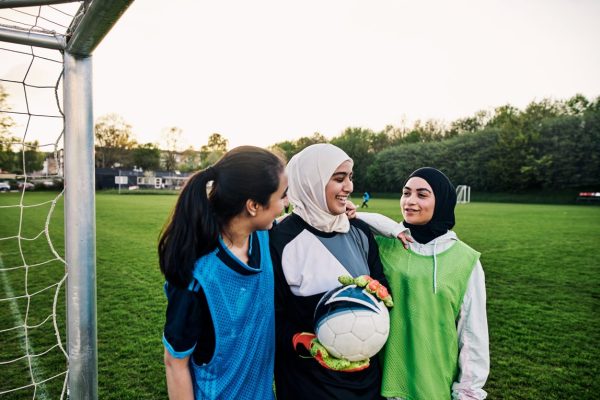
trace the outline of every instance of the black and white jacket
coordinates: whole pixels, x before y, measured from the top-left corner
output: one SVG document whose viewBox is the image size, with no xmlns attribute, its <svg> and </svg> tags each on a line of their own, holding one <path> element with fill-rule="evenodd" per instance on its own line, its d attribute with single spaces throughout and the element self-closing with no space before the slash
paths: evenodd
<svg viewBox="0 0 600 400">
<path fill-rule="evenodd" d="M 292 214 L 271 230 L 270 241 L 275 280 L 276 336 L 277 340 L 275 370 L 276 391 L 278 400 L 299 399 L 324 399 L 363 400 L 380 399 L 381 370 L 377 357 L 373 357 L 369 368 L 356 372 L 339 372 L 326 369 L 309 356 L 300 354 L 293 349 L 292 336 L 299 332 L 314 332 L 313 319 L 315 307 L 324 293 L 340 285 L 337 279 L 340 275 L 369 275 L 388 286 L 384 276 L 377 245 L 368 227 L 364 222 L 355 219 L 350 221 L 350 229 L 347 233 L 322 232 L 309 225 L 298 215 Z"/>
</svg>

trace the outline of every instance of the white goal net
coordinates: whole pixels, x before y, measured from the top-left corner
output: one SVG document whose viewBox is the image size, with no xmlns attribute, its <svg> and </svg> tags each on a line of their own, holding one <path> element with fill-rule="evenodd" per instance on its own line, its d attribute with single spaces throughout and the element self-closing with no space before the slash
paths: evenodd
<svg viewBox="0 0 600 400">
<path fill-rule="evenodd" d="M 0 103 L 0 140 L 2 181 L 8 184 L 12 193 L 3 193 L 0 202 L 1 225 L 0 230 L 0 377 L 0 396 L 18 399 L 61 399 L 66 397 L 67 372 L 65 282 L 67 276 L 64 255 L 64 240 L 62 190 L 41 193 L 29 190 L 41 186 L 59 185 L 62 180 L 62 157 L 64 127 L 62 101 L 63 58 L 59 50 L 40 48 L 16 43 L 0 42 L 0 89 L 3 97 Z M 0 26 L 10 26 L 19 31 L 51 34 L 58 33 L 64 34 L 80 4 L 58 4 L 50 7 L 0 8 Z"/>
<path fill-rule="evenodd" d="M 471 189 L 471 187 L 466 185 L 459 185 L 456 187 L 457 203 L 460 204 L 470 203 Z"/>
</svg>

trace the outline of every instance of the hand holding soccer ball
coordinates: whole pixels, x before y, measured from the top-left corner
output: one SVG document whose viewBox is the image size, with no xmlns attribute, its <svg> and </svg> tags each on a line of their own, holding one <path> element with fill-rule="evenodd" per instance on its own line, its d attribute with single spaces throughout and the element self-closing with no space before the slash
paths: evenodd
<svg viewBox="0 0 600 400">
<path fill-rule="evenodd" d="M 310 343 L 305 346 L 319 362 L 329 368 L 340 370 L 357 370 L 350 363 L 357 363 L 365 369 L 369 364 L 369 359 L 380 351 L 386 341 L 389 334 L 389 314 L 385 302 L 389 305 L 393 304 L 391 297 L 386 288 L 377 281 L 367 276 L 362 276 L 355 278 L 348 276 L 343 276 L 338 279 L 345 285 L 331 290 L 324 294 L 315 309 L 314 324 L 317 339 L 310 337 Z"/>
<path fill-rule="evenodd" d="M 350 361 L 346 359 L 333 357 L 328 352 L 324 346 L 320 343 L 315 334 L 306 332 L 295 333 L 293 340 L 294 348 L 297 348 L 299 344 L 305 347 L 320 365 L 328 369 L 343 372 L 354 372 L 362 370 L 370 366 L 370 359 L 358 361 Z"/>
<path fill-rule="evenodd" d="M 345 286 L 350 285 L 354 285 L 365 288 L 369 293 L 376 295 L 379 299 L 383 301 L 385 305 L 389 308 L 393 307 L 393 300 L 386 287 L 376 280 L 367 275 L 362 275 L 356 278 L 354 278 L 348 275 L 338 277 L 338 281 Z"/>
</svg>

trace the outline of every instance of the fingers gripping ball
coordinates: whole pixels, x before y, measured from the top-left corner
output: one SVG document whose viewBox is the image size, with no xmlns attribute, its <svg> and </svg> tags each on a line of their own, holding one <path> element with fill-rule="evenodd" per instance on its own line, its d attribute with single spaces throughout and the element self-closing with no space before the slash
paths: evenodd
<svg viewBox="0 0 600 400">
<path fill-rule="evenodd" d="M 338 277 L 338 281 L 344 285 L 353 285 L 353 284 L 366 289 L 370 293 L 377 296 L 386 306 L 390 308 L 393 307 L 393 302 L 392 297 L 389 293 L 386 287 L 376 280 L 367 275 L 362 275 L 356 278 L 354 278 L 348 275 Z"/>
<path fill-rule="evenodd" d="M 368 359 L 378 353 L 385 343 L 389 334 L 389 314 L 385 305 L 367 290 L 353 284 L 334 289 L 324 294 L 316 307 L 314 319 L 315 332 L 320 343 L 327 351 L 331 355 L 337 358 L 353 361 L 359 361 Z"/>
</svg>

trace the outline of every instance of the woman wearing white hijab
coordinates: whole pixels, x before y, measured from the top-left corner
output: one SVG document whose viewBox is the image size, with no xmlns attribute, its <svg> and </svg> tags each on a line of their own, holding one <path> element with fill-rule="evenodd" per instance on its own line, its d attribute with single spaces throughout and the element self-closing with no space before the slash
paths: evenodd
<svg viewBox="0 0 600 400">
<path fill-rule="evenodd" d="M 349 195 L 353 192 L 352 173 L 353 161 L 344 151 L 330 144 L 317 144 L 308 147 L 293 157 L 286 168 L 288 176 L 288 197 L 294 212 L 271 230 L 271 249 L 275 278 L 276 336 L 276 354 L 275 371 L 276 391 L 278 400 L 301 399 L 324 399 L 363 400 L 380 399 L 381 369 L 377 357 L 372 357 L 369 367 L 355 372 L 335 371 L 324 367 L 305 350 L 293 343 L 294 335 L 303 332 L 313 332 L 313 318 L 315 307 L 324 293 L 340 285 L 337 278 L 342 275 L 370 275 L 387 286 L 376 243 L 366 224 L 359 220 L 349 221 L 345 213 Z"/>
</svg>

